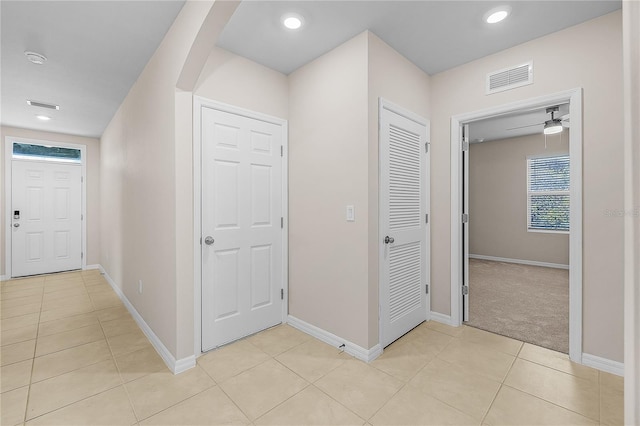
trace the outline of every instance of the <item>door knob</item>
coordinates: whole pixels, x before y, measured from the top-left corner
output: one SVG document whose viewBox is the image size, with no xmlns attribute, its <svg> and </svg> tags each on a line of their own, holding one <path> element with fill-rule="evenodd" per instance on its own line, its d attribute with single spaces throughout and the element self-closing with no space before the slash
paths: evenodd
<svg viewBox="0 0 640 426">
<path fill-rule="evenodd" d="M 210 236 L 207 236 L 204 241 L 206 245 L 212 245 L 214 242 L 214 238 Z"/>
<path fill-rule="evenodd" d="M 390 244 L 395 242 L 393 241 L 395 241 L 393 237 L 386 236 L 384 240 L 385 245 L 386 244 Z"/>
<path fill-rule="evenodd" d="M 13 227 L 17 228 L 20 227 L 20 223 L 15 223 L 14 222 Z"/>
</svg>

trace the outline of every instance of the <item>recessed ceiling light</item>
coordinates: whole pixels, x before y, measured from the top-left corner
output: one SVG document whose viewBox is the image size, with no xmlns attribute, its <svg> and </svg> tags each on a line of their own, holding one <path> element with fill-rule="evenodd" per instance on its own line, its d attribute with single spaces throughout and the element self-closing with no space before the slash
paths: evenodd
<svg viewBox="0 0 640 426">
<path fill-rule="evenodd" d="M 51 117 L 43 115 L 36 115 L 36 119 L 37 118 L 43 121 L 47 121 L 51 120 Z"/>
<path fill-rule="evenodd" d="M 282 23 L 285 27 L 286 28 L 292 30 L 296 30 L 302 27 L 303 23 L 303 20 L 301 16 L 297 14 L 289 13 L 291 14 L 287 14 L 282 17 Z"/>
<path fill-rule="evenodd" d="M 42 65 L 47 59 L 44 55 L 34 52 L 30 51 L 25 51 L 24 53 L 28 60 L 33 63 L 38 65 Z"/>
<path fill-rule="evenodd" d="M 484 17 L 485 21 L 490 24 L 494 24 L 502 21 L 510 14 L 511 10 L 511 6 L 502 6 L 497 8 L 492 9 L 485 14 Z"/>
</svg>

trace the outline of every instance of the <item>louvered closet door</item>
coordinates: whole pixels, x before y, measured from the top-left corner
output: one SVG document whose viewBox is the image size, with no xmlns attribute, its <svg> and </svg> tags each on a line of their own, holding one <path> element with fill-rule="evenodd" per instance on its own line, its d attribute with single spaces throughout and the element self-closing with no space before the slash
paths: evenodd
<svg viewBox="0 0 640 426">
<path fill-rule="evenodd" d="M 427 269 L 428 242 L 427 225 L 427 193 L 428 189 L 427 172 L 427 121 L 418 122 L 393 111 L 383 105 L 380 112 L 380 161 L 381 263 L 381 342 L 384 347 L 391 343 L 425 320 L 427 313 L 426 287 L 428 278 Z"/>
</svg>

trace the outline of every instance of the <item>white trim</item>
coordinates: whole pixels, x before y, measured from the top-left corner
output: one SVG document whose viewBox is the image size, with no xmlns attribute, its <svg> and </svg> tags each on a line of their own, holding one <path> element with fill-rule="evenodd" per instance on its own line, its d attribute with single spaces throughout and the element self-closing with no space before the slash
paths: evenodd
<svg viewBox="0 0 640 426">
<path fill-rule="evenodd" d="M 93 270 L 97 269 L 100 270 L 101 268 L 102 267 L 98 264 L 94 264 L 90 265 L 86 265 L 83 269 L 84 270 Z"/>
<path fill-rule="evenodd" d="M 344 351 L 350 355 L 365 362 L 370 362 L 372 361 L 382 354 L 382 348 L 379 343 L 370 349 L 366 349 L 320 328 L 310 324 L 293 316 L 288 315 L 288 324 L 293 327 L 322 341 L 330 345 L 340 349 L 344 343 Z"/>
<path fill-rule="evenodd" d="M 7 275 L 1 275 L 0 277 L 0 281 L 5 281 L 9 279 Z"/>
<path fill-rule="evenodd" d="M 13 142 L 34 144 L 76 149 L 81 150 L 81 174 L 82 178 L 81 189 L 81 212 L 83 219 L 81 222 L 81 253 L 83 254 L 81 258 L 81 269 L 86 269 L 87 253 L 87 231 L 86 227 L 87 219 L 86 191 L 87 183 L 87 173 L 86 169 L 87 165 L 87 148 L 86 144 L 77 144 L 17 137 L 7 135 L 5 138 L 5 156 L 4 160 L 5 172 L 5 225 L 5 273 L 6 277 L 12 277 L 11 264 L 11 254 L 12 250 L 11 243 L 11 221 L 12 165 L 13 155 L 12 144 Z M 33 159 L 21 159 L 18 161 L 39 161 L 35 158 Z M 63 164 L 78 164 L 72 163 L 60 162 Z"/>
<path fill-rule="evenodd" d="M 447 325 L 452 326 L 460 326 L 458 325 L 454 325 L 451 316 L 432 311 L 431 310 L 430 316 L 430 320 Z"/>
<path fill-rule="evenodd" d="M 136 322 L 170 370 L 175 374 L 183 372 L 191 368 L 195 367 L 196 363 L 195 356 L 191 356 L 177 360 L 175 358 L 153 331 L 134 307 L 129 301 L 122 291 L 118 286 L 106 272 L 102 266 L 99 266 L 99 270 L 104 276 L 107 281 L 123 303 Z"/>
<path fill-rule="evenodd" d="M 581 362 L 582 354 L 582 256 L 583 249 L 582 220 L 582 94 L 582 87 L 490 108 L 483 110 L 451 116 L 451 128 L 450 132 L 451 144 L 451 215 L 450 219 L 451 233 L 451 316 L 453 325 L 460 325 L 462 320 L 461 272 L 463 263 L 462 255 L 460 221 L 462 213 L 461 198 L 462 194 L 461 145 L 461 125 L 487 118 L 496 117 L 515 111 L 543 107 L 569 101 L 572 124 L 570 135 L 570 158 L 571 204 L 570 219 L 571 223 L 570 242 L 570 250 L 569 351 L 570 359 L 576 362 Z"/>
<path fill-rule="evenodd" d="M 229 113 L 263 121 L 281 126 L 283 131 L 282 136 L 283 156 L 281 157 L 282 163 L 282 214 L 284 218 L 282 253 L 282 274 L 284 294 L 284 299 L 282 313 L 282 323 L 287 322 L 288 304 L 288 218 L 288 121 L 283 119 L 197 96 L 193 96 L 193 103 L 193 211 L 194 277 L 194 350 L 195 358 L 199 357 L 202 353 L 202 260 L 200 240 L 202 236 L 201 215 L 202 201 L 201 197 L 202 185 L 201 179 L 202 165 L 201 114 L 202 107 L 206 107 Z"/>
<path fill-rule="evenodd" d="M 607 359 L 586 353 L 582 353 L 582 364 L 586 366 L 590 367 L 609 373 L 620 376 L 624 376 L 624 363 Z"/>
<path fill-rule="evenodd" d="M 469 258 L 484 260 L 500 262 L 519 264 L 552 268 L 569 270 L 569 265 L 553 263 L 534 261 L 508 258 L 489 256 L 474 254 L 469 254 Z"/>
</svg>

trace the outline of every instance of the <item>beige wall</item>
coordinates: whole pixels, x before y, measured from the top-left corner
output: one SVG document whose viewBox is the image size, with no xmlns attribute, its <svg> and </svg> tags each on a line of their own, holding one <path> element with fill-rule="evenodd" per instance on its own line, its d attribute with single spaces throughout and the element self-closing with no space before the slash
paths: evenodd
<svg viewBox="0 0 640 426">
<path fill-rule="evenodd" d="M 623 209 L 622 70 L 621 14 L 619 11 L 529 42 L 436 75 L 432 76 L 432 244 L 433 310 L 445 314 L 450 313 L 450 200 L 450 116 L 579 87 L 583 87 L 583 277 L 583 352 L 622 362 L 623 334 L 623 251 L 623 219 L 605 214 L 607 210 Z M 534 61 L 534 84 L 488 96 L 484 94 L 486 73 L 522 63 L 530 60 Z"/>
<path fill-rule="evenodd" d="M 284 119 L 288 117 L 288 80 L 286 75 L 234 54 L 218 47 L 214 47 L 209 56 L 194 90 L 194 95 Z"/>
<path fill-rule="evenodd" d="M 101 210 L 99 193 L 100 185 L 100 151 L 98 139 L 55 133 L 30 130 L 3 126 L 0 130 L 0 139 L 2 143 L 2 149 L 0 149 L 0 197 L 3 207 L 5 202 L 5 165 L 4 161 L 5 147 L 5 137 L 10 136 L 29 139 L 86 145 L 86 198 L 87 217 L 86 222 L 87 235 L 86 244 L 86 265 L 100 264 L 100 214 Z M 4 254 L 0 255 L 0 275 L 5 275 L 5 211 L 4 206 L 0 211 L 0 252 Z"/>
<path fill-rule="evenodd" d="M 182 194 L 183 188 L 178 188 L 176 174 L 176 97 L 176 83 L 199 29 L 212 6 L 211 2 L 186 2 L 181 12 L 122 104 L 101 138 L 101 195 L 104 212 L 101 235 L 102 253 L 102 265 L 154 332 L 173 355 L 179 358 L 177 330 L 178 298 L 176 264 L 178 242 L 176 228 L 177 194 Z M 180 342 L 193 354 L 193 332 Z M 139 279 L 143 281 L 143 294 L 137 292 Z M 189 235 L 179 235 L 183 238 L 193 239 Z"/>
<path fill-rule="evenodd" d="M 429 77 L 372 33 L 365 32 L 291 74 L 289 78 L 290 90 L 290 311 L 292 315 L 365 348 L 371 348 L 378 343 L 378 249 L 378 98 L 382 97 L 425 117 L 429 115 Z M 346 222 L 345 211 L 348 204 L 355 206 L 355 222 Z"/>
<path fill-rule="evenodd" d="M 472 144 L 469 151 L 469 245 L 471 254 L 568 265 L 569 261 L 569 234 L 531 232 L 527 231 L 527 157 L 569 154 L 569 136 L 566 130 L 560 135 L 548 136 L 546 149 L 543 134 Z"/>
<path fill-rule="evenodd" d="M 367 33 L 363 33 L 289 75 L 289 125 L 289 312 L 294 316 L 363 347 L 368 347 L 368 214 L 368 134 Z M 346 205 L 355 205 L 355 222 L 345 222 Z"/>
<path fill-rule="evenodd" d="M 381 236 L 378 235 L 378 202 L 378 187 L 379 183 L 378 170 L 379 158 L 378 113 L 378 101 L 381 97 L 425 118 L 430 118 L 430 79 L 428 75 L 388 45 L 374 34 L 370 32 L 369 37 L 368 87 L 369 95 L 368 126 L 369 136 L 369 165 L 368 182 L 369 190 L 368 209 L 369 285 L 369 348 L 378 343 L 378 317 L 379 295 L 378 279 L 379 263 L 379 249 Z"/>
</svg>

